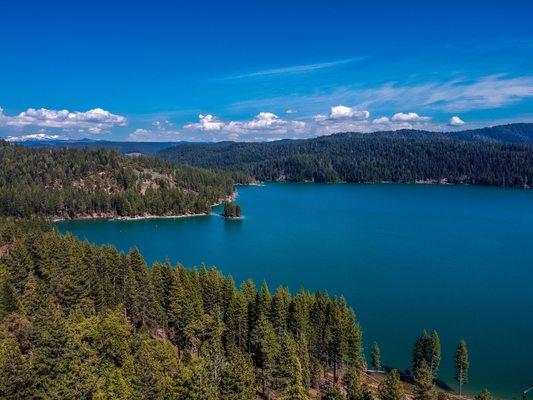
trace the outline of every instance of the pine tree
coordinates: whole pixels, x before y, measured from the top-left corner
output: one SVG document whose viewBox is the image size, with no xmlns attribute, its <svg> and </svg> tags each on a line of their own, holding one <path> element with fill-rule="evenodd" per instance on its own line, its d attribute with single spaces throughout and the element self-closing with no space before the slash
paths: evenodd
<svg viewBox="0 0 533 400">
<path fill-rule="evenodd" d="M 413 400 L 436 400 L 436 391 L 433 382 L 433 375 L 431 369 L 425 360 L 422 360 L 422 362 L 415 372 L 414 381 L 415 386 Z"/>
<path fill-rule="evenodd" d="M 339 386 L 335 384 L 330 386 L 322 398 L 324 400 L 346 400 L 346 399 L 342 392 L 340 387 Z"/>
<path fill-rule="evenodd" d="M 8 400 L 22 400 L 31 397 L 31 392 L 28 387 L 29 381 L 29 366 L 27 361 L 21 352 L 19 347 L 14 339 L 10 338 L 0 338 L 0 398 Z"/>
<path fill-rule="evenodd" d="M 413 355 L 412 372 L 415 373 L 418 368 L 419 368 L 423 361 L 430 362 L 426 359 L 430 342 L 430 338 L 425 329 L 421 332 L 421 336 L 417 338 L 413 348 Z"/>
<path fill-rule="evenodd" d="M 150 399 L 156 399 L 163 398 L 171 389 L 172 383 L 176 378 L 179 372 L 179 363 L 177 355 L 178 351 L 170 342 L 153 339 L 148 335 L 143 335 L 136 344 L 134 356 L 134 364 L 135 370 L 132 385 L 137 398 Z"/>
<path fill-rule="evenodd" d="M 247 400 L 255 398 L 256 394 L 256 378 L 255 369 L 249 355 L 244 355 L 236 346 L 231 346 L 225 363 L 222 369 L 219 387 L 221 400 Z"/>
<path fill-rule="evenodd" d="M 492 400 L 492 397 L 490 392 L 485 388 L 484 388 L 479 395 L 474 396 L 474 399 L 477 400 Z"/>
<path fill-rule="evenodd" d="M 290 300 L 290 295 L 287 289 L 282 287 L 278 287 L 274 296 L 272 297 L 270 314 L 274 327 L 278 335 L 280 335 L 287 330 L 287 323 L 289 310 Z"/>
<path fill-rule="evenodd" d="M 371 354 L 372 365 L 374 370 L 376 371 L 380 371 L 381 367 L 381 360 L 380 349 L 376 341 L 375 343 L 374 341 Z"/>
<path fill-rule="evenodd" d="M 433 375 L 436 379 L 441 357 L 441 351 L 440 340 L 436 331 L 432 332 L 431 336 L 427 334 L 426 330 L 423 330 L 421 336 L 416 341 L 413 350 L 413 357 L 412 372 L 414 373 L 424 360 L 430 366 Z"/>
<path fill-rule="evenodd" d="M 200 360 L 193 363 L 193 373 L 191 379 L 190 390 L 186 400 L 218 400 L 220 397 L 218 389 L 207 363 Z"/>
<path fill-rule="evenodd" d="M 405 400 L 405 395 L 400 378 L 399 374 L 396 370 L 392 370 L 385 380 L 379 385 L 378 392 L 378 398 L 381 400 Z"/>
<path fill-rule="evenodd" d="M 310 360 L 308 343 L 307 338 L 305 334 L 301 334 L 298 338 L 296 343 L 298 356 L 300 363 L 302 371 L 302 380 L 304 387 L 309 388 L 311 385 L 310 364 Z"/>
<path fill-rule="evenodd" d="M 343 322 L 341 311 L 337 303 L 335 301 L 328 304 L 326 316 L 326 335 L 325 335 L 328 358 L 329 363 L 333 366 L 334 381 L 338 382 L 340 364 L 342 363 L 343 353 L 344 355 L 346 340 L 345 333 L 342 328 Z"/>
<path fill-rule="evenodd" d="M 441 348 L 440 339 L 436 330 L 433 330 L 431 337 L 431 356 L 430 365 L 434 378 L 438 378 L 437 377 L 441 359 Z"/>
<path fill-rule="evenodd" d="M 269 320 L 262 314 L 253 329 L 251 336 L 251 349 L 255 365 L 260 369 L 260 378 L 262 386 L 262 391 L 263 395 L 268 395 L 272 387 L 274 378 L 273 375 L 275 371 L 275 360 L 279 352 L 279 342 L 274 329 Z"/>
<path fill-rule="evenodd" d="M 281 346 L 275 357 L 275 368 L 274 372 L 275 388 L 279 391 L 286 394 L 284 398 L 298 400 L 307 398 L 306 391 L 303 380 L 301 363 L 298 357 L 297 346 L 296 342 L 289 333 L 285 332 L 281 338 Z"/>
<path fill-rule="evenodd" d="M 464 340 L 461 340 L 459 344 L 455 353 L 454 364 L 456 371 L 455 378 L 459 385 L 459 389 L 460 397 L 462 394 L 462 385 L 468 383 L 468 373 L 469 365 L 468 356 L 468 352 L 466 344 Z"/>
<path fill-rule="evenodd" d="M 18 312 L 20 308 L 20 304 L 18 296 L 15 287 L 12 282 L 12 279 L 9 273 L 5 272 L 0 278 L 0 320 L 4 317 L 10 314 Z"/>
<path fill-rule="evenodd" d="M 360 395 L 358 399 L 359 400 L 374 400 L 374 396 L 373 396 L 372 392 L 366 383 L 364 384 L 362 384 L 361 387 Z"/>
<path fill-rule="evenodd" d="M 347 400 L 360 400 L 361 394 L 361 386 L 359 373 L 358 369 L 354 366 L 352 366 L 344 377 L 344 381 L 347 387 Z"/>
</svg>

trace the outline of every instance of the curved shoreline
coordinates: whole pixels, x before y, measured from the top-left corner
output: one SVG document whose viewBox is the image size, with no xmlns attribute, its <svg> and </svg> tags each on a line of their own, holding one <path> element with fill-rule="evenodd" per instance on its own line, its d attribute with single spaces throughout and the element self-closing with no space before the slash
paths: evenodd
<svg viewBox="0 0 533 400">
<path fill-rule="evenodd" d="M 128 221 L 151 219 L 163 219 L 184 218 L 208 216 L 212 215 L 212 211 L 208 213 L 197 213 L 175 214 L 164 215 L 148 214 L 133 216 L 121 216 L 110 214 L 98 214 L 78 216 L 73 218 L 63 217 L 54 217 L 50 219 L 53 222 L 71 221 L 92 220 L 105 220 Z M 219 206 L 228 201 L 235 201 L 238 197 L 238 193 L 236 189 L 233 193 L 225 198 L 221 201 L 210 206 L 211 208 Z"/>
</svg>

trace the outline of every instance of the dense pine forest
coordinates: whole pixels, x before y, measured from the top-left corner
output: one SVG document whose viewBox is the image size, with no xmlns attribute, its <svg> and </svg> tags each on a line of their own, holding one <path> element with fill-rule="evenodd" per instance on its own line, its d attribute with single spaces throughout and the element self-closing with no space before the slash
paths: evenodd
<svg viewBox="0 0 533 400">
<path fill-rule="evenodd" d="M 233 192 L 233 183 L 231 179 L 218 173 L 185 166 L 175 166 L 159 159 L 143 157 L 127 157 L 106 149 L 95 150 L 31 148 L 0 142 L 0 215 L 21 217 L 38 216 L 62 218 L 110 216 L 177 215 L 209 212 L 211 205 L 220 202 Z"/>
<path fill-rule="evenodd" d="M 168 263 L 155 263 L 150 269 L 136 248 L 125 254 L 110 246 L 99 247 L 69 235 L 63 236 L 43 223 L 1 220 L 0 228 L 0 399 L 253 399 L 259 396 L 264 398 L 305 399 L 308 391 L 329 367 L 337 380 L 341 370 L 358 365 L 362 359 L 361 334 L 354 313 L 341 298 L 333 298 L 324 293 L 310 293 L 304 290 L 293 296 L 281 286 L 272 295 L 265 283 L 259 290 L 250 280 L 236 288 L 233 280 L 214 269 L 187 269 L 180 265 L 172 266 Z"/>
<path fill-rule="evenodd" d="M 320 398 L 326 400 L 405 400 L 407 394 L 415 400 L 445 400 L 454 396 L 436 388 L 441 356 L 440 340 L 436 331 L 429 335 L 425 330 L 413 345 L 413 368 L 400 372 L 382 368 L 379 344 L 373 343 L 370 365 L 366 365 L 360 328 L 353 311 L 342 297 L 332 297 L 322 292 L 312 293 L 303 289 L 294 295 L 281 286 L 272 294 L 265 282 L 259 289 L 248 279 L 237 288 L 231 276 L 225 276 L 213 268 L 188 269 L 183 266 L 157 262 L 148 267 L 137 248 L 126 254 L 110 246 L 98 246 L 69 235 L 62 235 L 44 220 L 21 220 L 2 218 L 0 222 L 0 399 L 118 399 L 241 400 L 268 399 L 301 400 Z M 462 385 L 468 383 L 469 364 L 466 343 L 461 340 L 455 354 L 456 380 Z M 475 399 L 490 400 L 490 393 L 485 391 Z"/>
<path fill-rule="evenodd" d="M 246 174 L 262 181 L 352 182 L 359 183 L 394 182 L 400 183 L 419 182 L 432 182 L 485 185 L 508 187 L 530 187 L 533 180 L 533 146 L 530 142 L 532 124 L 516 124 L 507 126 L 454 133 L 434 133 L 418 131 L 377 132 L 372 134 L 344 133 L 304 140 L 288 140 L 266 143 L 247 143 L 225 142 L 212 144 L 184 143 L 159 151 L 156 156 L 178 163 L 231 172 L 237 180 L 246 180 Z M 506 136 L 513 143 L 501 143 Z"/>
</svg>

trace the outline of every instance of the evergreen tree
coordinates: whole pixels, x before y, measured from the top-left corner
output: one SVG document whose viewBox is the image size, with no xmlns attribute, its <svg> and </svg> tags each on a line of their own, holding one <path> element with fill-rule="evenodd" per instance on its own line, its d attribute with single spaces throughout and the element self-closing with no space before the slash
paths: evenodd
<svg viewBox="0 0 533 400">
<path fill-rule="evenodd" d="M 273 386 L 275 369 L 275 360 L 279 353 L 279 342 L 274 329 L 269 320 L 262 314 L 253 329 L 251 337 L 251 346 L 254 362 L 260 370 L 260 378 L 263 395 L 268 396 Z"/>
<path fill-rule="evenodd" d="M 404 400 L 405 396 L 399 374 L 396 370 L 392 370 L 385 380 L 379 385 L 378 392 L 378 396 L 380 400 Z"/>
<path fill-rule="evenodd" d="M 232 346 L 228 352 L 227 358 L 222 370 L 220 382 L 220 400 L 246 400 L 255 398 L 256 394 L 256 379 L 255 370 L 251 358 L 247 355 L 243 354 L 238 348 Z"/>
<path fill-rule="evenodd" d="M 477 400 L 492 400 L 492 397 L 490 392 L 485 388 L 484 388 L 479 395 L 474 396 L 474 399 Z"/>
<path fill-rule="evenodd" d="M 378 342 L 374 342 L 372 348 L 371 357 L 373 369 L 376 371 L 380 371 L 381 367 L 381 360 L 380 349 L 377 343 Z"/>
<path fill-rule="evenodd" d="M 291 335 L 286 332 L 281 336 L 281 346 L 275 358 L 275 366 L 274 377 L 276 389 L 281 392 L 285 392 L 285 398 L 290 399 L 298 400 L 307 398 L 303 380 L 301 363 L 298 357 L 297 349 L 297 345 Z"/>
<path fill-rule="evenodd" d="M 329 386 L 326 392 L 322 398 L 324 400 L 346 400 L 346 399 L 341 390 L 340 386 L 336 385 L 333 385 Z"/>
<path fill-rule="evenodd" d="M 441 359 L 441 348 L 440 339 L 436 330 L 433 330 L 431 337 L 431 352 L 430 365 L 434 378 L 437 378 L 439 368 Z"/>
<path fill-rule="evenodd" d="M 360 400 L 361 394 L 362 396 L 361 390 L 362 390 L 361 386 L 359 373 L 358 369 L 354 366 L 352 366 L 344 377 L 344 381 L 346 385 L 347 389 L 347 400 Z"/>
<path fill-rule="evenodd" d="M 436 331 L 432 332 L 431 337 L 424 329 L 422 333 L 416 341 L 413 350 L 413 358 L 412 371 L 414 374 L 424 360 L 431 368 L 433 376 L 437 378 L 437 372 L 440 364 L 441 356 L 441 351 L 440 340 Z"/>
<path fill-rule="evenodd" d="M 469 365 L 468 356 L 468 352 L 466 344 L 464 340 L 461 340 L 456 350 L 454 360 L 454 367 L 456 370 L 455 378 L 459 385 L 459 389 L 460 397 L 462 394 L 462 385 L 468 383 L 468 373 Z"/>
<path fill-rule="evenodd" d="M 413 400 L 436 400 L 436 391 L 433 382 L 433 375 L 430 367 L 424 359 L 421 364 L 415 372 L 414 381 L 415 386 Z"/>
<path fill-rule="evenodd" d="M 374 398 L 374 397 L 371 390 L 370 389 L 367 384 L 362 384 L 361 387 L 360 395 L 359 396 L 359 400 L 373 400 Z"/>
<path fill-rule="evenodd" d="M 187 397 L 187 400 L 217 400 L 220 398 L 217 385 L 207 363 L 200 361 L 196 361 L 193 365 L 193 373 L 191 379 L 190 390 Z"/>
<path fill-rule="evenodd" d="M 31 391 L 28 387 L 29 381 L 29 366 L 27 361 L 21 352 L 19 347 L 14 339 L 6 337 L 7 338 L 0 338 L 0 398 L 8 400 L 22 400 L 31 397 Z"/>
<path fill-rule="evenodd" d="M 20 306 L 18 298 L 15 287 L 12 283 L 12 279 L 9 273 L 4 273 L 3 276 L 0 276 L 0 319 L 10 314 L 17 313 L 19 310 Z"/>
</svg>

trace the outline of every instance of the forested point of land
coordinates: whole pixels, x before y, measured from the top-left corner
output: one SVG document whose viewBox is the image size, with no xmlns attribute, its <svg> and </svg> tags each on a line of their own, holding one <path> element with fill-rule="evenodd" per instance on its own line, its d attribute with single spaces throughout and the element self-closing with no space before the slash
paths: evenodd
<svg viewBox="0 0 533 400">
<path fill-rule="evenodd" d="M 232 203 L 233 202 L 226 202 L 225 204 L 224 202 L 224 207 L 223 211 L 222 216 L 228 218 L 241 218 L 242 216 L 242 210 L 240 205 Z"/>
<path fill-rule="evenodd" d="M 504 126 L 452 133 L 440 133 L 408 130 L 365 134 L 359 133 L 343 133 L 302 140 L 284 140 L 275 142 L 257 143 L 224 142 L 216 143 L 182 143 L 157 152 L 157 156 L 175 163 L 225 171 L 232 174 L 236 180 L 245 182 L 250 176 L 259 181 L 331 182 L 374 183 L 385 182 L 408 183 L 415 182 L 469 184 L 508 187 L 530 187 L 533 180 L 533 124 L 513 124 Z"/>
<path fill-rule="evenodd" d="M 155 158 L 141 157 L 127 157 L 116 152 L 101 148 L 95 150 L 34 148 L 15 145 L 0 141 L 0 215 L 20 217 L 40 216 L 56 218 L 103 217 L 131 217 L 149 215 L 175 215 L 208 213 L 212 204 L 219 203 L 234 192 L 233 180 L 222 174 L 187 166 L 176 166 L 166 161 Z"/>
<path fill-rule="evenodd" d="M 282 286 L 272 294 L 265 283 L 258 290 L 252 281 L 246 281 L 238 289 L 231 278 L 212 268 L 188 269 L 183 266 L 157 262 L 150 268 L 136 248 L 125 254 L 110 246 L 97 246 L 68 234 L 63 236 L 44 222 L 2 219 L 0 223 L 0 398 L 7 399 L 156 399 L 248 400 L 258 398 L 307 399 L 307 389 L 317 385 L 327 369 L 333 372 L 337 381 L 342 371 L 360 364 L 362 357 L 361 333 L 353 311 L 343 299 L 302 290 L 293 296 Z"/>
</svg>

